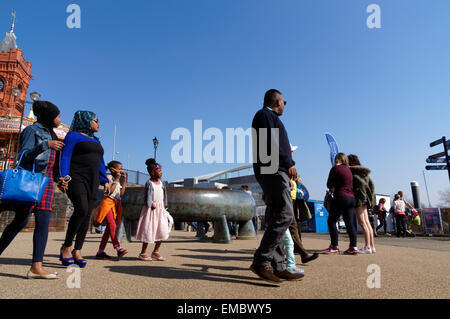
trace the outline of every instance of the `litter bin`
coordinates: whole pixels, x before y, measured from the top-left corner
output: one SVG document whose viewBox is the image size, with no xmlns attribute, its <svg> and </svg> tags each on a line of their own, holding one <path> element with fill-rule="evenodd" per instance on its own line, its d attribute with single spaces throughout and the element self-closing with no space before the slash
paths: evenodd
<svg viewBox="0 0 450 319">
<path fill-rule="evenodd" d="M 324 206 L 324 201 L 317 201 L 311 200 L 307 202 L 307 203 L 311 213 L 312 219 L 299 224 L 301 231 L 307 233 L 307 232 L 318 233 L 329 233 L 329 230 L 327 222 L 328 216 L 328 212 Z"/>
</svg>

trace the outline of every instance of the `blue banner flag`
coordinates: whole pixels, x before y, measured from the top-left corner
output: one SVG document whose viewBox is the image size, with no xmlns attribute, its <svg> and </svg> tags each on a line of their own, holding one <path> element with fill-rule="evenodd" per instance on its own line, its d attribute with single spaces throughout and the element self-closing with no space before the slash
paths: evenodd
<svg viewBox="0 0 450 319">
<path fill-rule="evenodd" d="M 325 133 L 326 138 L 330 148 L 330 157 L 332 166 L 334 165 L 334 161 L 335 157 L 339 152 L 337 144 L 334 138 L 331 134 L 327 133 Z"/>
</svg>

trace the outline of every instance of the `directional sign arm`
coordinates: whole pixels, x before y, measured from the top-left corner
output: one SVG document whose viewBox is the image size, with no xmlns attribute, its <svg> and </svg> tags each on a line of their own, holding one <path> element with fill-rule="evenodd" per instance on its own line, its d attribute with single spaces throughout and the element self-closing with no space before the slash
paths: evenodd
<svg viewBox="0 0 450 319">
<path fill-rule="evenodd" d="M 445 170 L 447 169 L 447 165 L 436 165 L 432 166 L 426 166 L 426 170 Z"/>
<path fill-rule="evenodd" d="M 432 147 L 442 144 L 442 143 L 446 141 L 444 140 L 446 139 L 442 138 L 440 139 L 439 139 L 431 143 L 430 142 L 430 147 Z"/>
<path fill-rule="evenodd" d="M 446 159 L 444 158 L 429 158 L 425 161 L 430 164 L 434 163 L 438 164 L 436 163 L 446 163 Z"/>
<path fill-rule="evenodd" d="M 435 159 L 440 157 L 444 157 L 446 156 L 446 152 L 442 152 L 440 153 L 439 153 L 429 156 L 429 159 Z"/>
</svg>

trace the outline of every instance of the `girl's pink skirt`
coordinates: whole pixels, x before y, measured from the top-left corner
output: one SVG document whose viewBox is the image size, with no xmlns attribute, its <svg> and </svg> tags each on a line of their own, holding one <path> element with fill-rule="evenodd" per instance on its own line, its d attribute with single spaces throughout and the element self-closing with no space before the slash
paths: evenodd
<svg viewBox="0 0 450 319">
<path fill-rule="evenodd" d="M 141 213 L 137 229 L 136 240 L 140 241 L 144 243 L 154 243 L 160 241 L 166 241 L 169 237 L 169 225 L 167 216 L 166 216 L 164 204 L 163 202 L 155 204 L 157 205 L 156 209 L 152 210 L 146 205 L 142 207 Z"/>
</svg>

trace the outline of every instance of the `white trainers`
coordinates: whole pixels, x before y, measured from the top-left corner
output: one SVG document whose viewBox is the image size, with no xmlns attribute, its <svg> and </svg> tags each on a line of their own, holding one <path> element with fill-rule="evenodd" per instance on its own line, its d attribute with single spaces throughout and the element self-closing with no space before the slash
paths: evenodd
<svg viewBox="0 0 450 319">
<path fill-rule="evenodd" d="M 374 253 L 376 253 L 376 249 L 374 248 L 375 247 L 371 248 L 372 255 Z"/>
<path fill-rule="evenodd" d="M 362 247 L 364 248 L 359 249 L 359 253 L 362 254 L 372 254 L 372 250 L 366 247 Z"/>
</svg>

